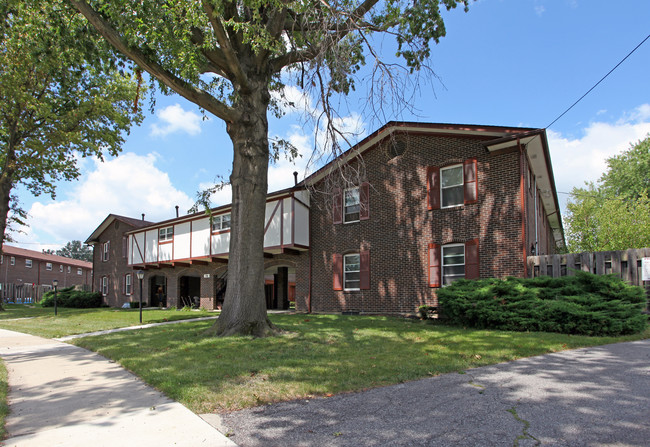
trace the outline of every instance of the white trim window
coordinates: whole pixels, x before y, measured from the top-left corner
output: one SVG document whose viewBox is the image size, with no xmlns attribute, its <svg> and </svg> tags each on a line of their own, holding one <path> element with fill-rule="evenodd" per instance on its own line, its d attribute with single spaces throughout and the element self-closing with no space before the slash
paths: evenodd
<svg viewBox="0 0 650 447">
<path fill-rule="evenodd" d="M 32 268 L 33 263 L 31 259 L 25 259 L 25 264 L 26 268 Z"/>
<path fill-rule="evenodd" d="M 77 275 L 81 276 L 83 273 L 82 268 L 77 268 Z"/>
<path fill-rule="evenodd" d="M 343 205 L 344 223 L 358 222 L 360 219 L 360 192 L 358 187 L 355 187 L 344 190 Z"/>
<path fill-rule="evenodd" d="M 62 265 L 60 265 L 60 270 L 59 268 L 60 273 L 63 273 L 64 271 L 64 266 Z"/>
<path fill-rule="evenodd" d="M 67 273 L 70 274 L 71 272 L 71 266 L 67 266 Z"/>
<path fill-rule="evenodd" d="M 108 278 L 107 276 L 103 276 L 101 279 L 101 287 L 102 295 L 105 296 L 108 294 Z"/>
<path fill-rule="evenodd" d="M 102 261 L 108 261 L 109 259 L 110 241 L 108 241 L 103 244 L 103 248 Z"/>
<path fill-rule="evenodd" d="M 463 205 L 464 201 L 464 188 L 463 165 L 461 164 L 440 168 L 441 188 L 441 207 L 444 208 Z"/>
<path fill-rule="evenodd" d="M 354 254 L 350 254 L 344 255 L 343 260 L 344 290 L 350 291 L 360 290 L 361 261 L 359 252 Z"/>
<path fill-rule="evenodd" d="M 15 265 L 15 258 L 16 257 L 12 256 L 10 258 L 10 265 L 13 266 Z"/>
<path fill-rule="evenodd" d="M 442 246 L 442 267 L 443 285 L 448 285 L 456 280 L 465 278 L 465 244 L 450 244 Z"/>
<path fill-rule="evenodd" d="M 52 271 L 53 267 L 52 263 L 48 262 L 46 264 L 46 270 L 48 271 Z"/>
<path fill-rule="evenodd" d="M 168 242 L 173 240 L 174 230 L 174 226 L 169 226 L 171 227 L 160 228 L 159 231 L 159 242 Z"/>
<path fill-rule="evenodd" d="M 132 275 L 130 274 L 126 274 L 125 277 L 125 294 L 127 295 L 131 295 L 132 293 Z"/>
<path fill-rule="evenodd" d="M 227 230 L 231 228 L 231 214 L 229 213 L 213 217 L 212 224 L 212 231 L 217 232 Z"/>
</svg>

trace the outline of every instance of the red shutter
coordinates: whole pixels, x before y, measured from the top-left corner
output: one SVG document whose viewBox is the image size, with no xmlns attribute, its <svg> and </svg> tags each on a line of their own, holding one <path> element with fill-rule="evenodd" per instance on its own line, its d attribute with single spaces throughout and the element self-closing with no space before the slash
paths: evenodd
<svg viewBox="0 0 650 447">
<path fill-rule="evenodd" d="M 369 184 L 364 182 L 361 185 L 359 190 L 360 194 L 360 220 L 368 220 L 370 215 L 369 204 Z"/>
<path fill-rule="evenodd" d="M 464 203 L 466 204 L 477 203 L 478 199 L 477 167 L 477 159 L 469 159 L 464 162 Z"/>
<path fill-rule="evenodd" d="M 342 205 L 342 192 L 340 188 L 336 188 L 333 192 L 333 198 L 332 196 L 333 204 L 332 202 L 333 208 L 332 207 L 333 214 L 333 223 L 338 224 L 342 223 L 342 216 L 343 212 Z"/>
<path fill-rule="evenodd" d="M 427 170 L 427 193 L 428 209 L 440 209 L 440 171 L 439 167 L 429 167 Z"/>
<path fill-rule="evenodd" d="M 429 287 L 440 287 L 441 283 L 441 249 L 440 245 L 436 244 L 429 244 L 428 249 L 428 260 L 429 268 L 428 266 Z"/>
<path fill-rule="evenodd" d="M 369 251 L 360 251 L 360 289 L 365 290 L 370 289 L 370 258 Z"/>
<path fill-rule="evenodd" d="M 477 279 L 480 277 L 479 266 L 479 239 L 475 239 L 465 242 L 465 279 Z"/>
<path fill-rule="evenodd" d="M 342 279 L 343 273 L 343 269 L 342 254 L 333 254 L 332 257 L 333 263 L 332 261 L 333 275 L 333 290 L 343 290 L 343 284 Z"/>
</svg>

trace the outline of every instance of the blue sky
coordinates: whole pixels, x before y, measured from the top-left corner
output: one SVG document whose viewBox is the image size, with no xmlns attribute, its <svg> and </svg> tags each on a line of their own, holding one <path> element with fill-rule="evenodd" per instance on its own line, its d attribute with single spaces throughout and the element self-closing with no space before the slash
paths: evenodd
<svg viewBox="0 0 650 447">
<path fill-rule="evenodd" d="M 630 0 L 619 4 L 602 0 L 480 0 L 470 5 L 469 13 L 456 10 L 445 14 L 447 34 L 432 51 L 432 66 L 439 79 L 422 84 L 415 94 L 412 105 L 418 113 L 393 114 L 389 109 L 384 119 L 544 128 L 590 88 L 650 33 L 650 0 Z M 223 123 L 215 118 L 205 120 L 196 106 L 178 96 L 158 97 L 155 114 L 148 114 L 141 126 L 132 130 L 120 156 L 102 163 L 89 159 L 80 162 L 83 174 L 77 182 L 59 184 L 56 201 L 19 191 L 21 203 L 30 213 L 29 227 L 13 237 L 24 247 L 32 249 L 57 248 L 72 239 L 85 240 L 110 212 L 139 218 L 143 212 L 149 221 L 173 218 L 176 204 L 183 211 L 188 209 L 199 189 L 211 183 L 219 175 L 227 177 L 232 161 L 232 148 Z M 553 168 L 561 202 L 565 201 L 571 188 L 598 178 L 603 172 L 605 159 L 624 150 L 650 132 L 650 39 L 590 94 L 548 130 Z M 295 166 L 284 160 L 270 169 L 269 188 L 273 190 L 292 185 L 294 169 L 303 175 L 313 139 L 313 128 L 304 124 L 298 109 L 279 120 L 270 120 L 270 134 L 288 138 L 304 153 Z M 339 108 L 343 123 L 358 130 L 360 139 L 381 125 L 382 121 L 368 117 L 360 106 L 367 90 L 362 82 L 356 94 Z M 228 203 L 230 191 L 226 189 L 214 197 L 215 204 Z M 390 41 L 376 43 L 388 54 L 395 50 Z"/>
</svg>

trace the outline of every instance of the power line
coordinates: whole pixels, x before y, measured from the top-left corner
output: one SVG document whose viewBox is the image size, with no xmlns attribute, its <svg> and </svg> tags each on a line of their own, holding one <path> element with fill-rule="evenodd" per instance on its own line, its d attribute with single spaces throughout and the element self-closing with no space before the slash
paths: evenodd
<svg viewBox="0 0 650 447">
<path fill-rule="evenodd" d="M 642 41 L 631 51 L 615 66 L 582 96 L 560 115 L 548 125 L 546 127 L 548 130 L 551 126 L 568 112 L 576 105 L 594 89 L 605 79 L 617 68 L 631 55 L 646 41 L 650 38 L 650 34 Z"/>
</svg>

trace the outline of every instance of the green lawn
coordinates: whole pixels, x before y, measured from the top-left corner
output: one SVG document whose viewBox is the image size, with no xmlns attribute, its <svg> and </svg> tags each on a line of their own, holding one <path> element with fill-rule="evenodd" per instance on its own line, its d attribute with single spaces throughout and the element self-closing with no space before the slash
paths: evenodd
<svg viewBox="0 0 650 447">
<path fill-rule="evenodd" d="M 9 409 L 7 404 L 8 384 L 7 375 L 7 371 L 4 362 L 0 361 L 0 441 L 4 439 L 6 435 L 5 424 L 5 419 L 9 413 Z"/>
<path fill-rule="evenodd" d="M 50 338 L 137 325 L 139 324 L 139 309 L 117 309 L 111 308 L 89 309 L 80 309 L 58 308 L 58 316 L 54 317 L 54 308 L 42 308 L 38 305 L 34 306 L 9 304 L 5 306 L 5 311 L 0 313 L 0 328 L 17 331 Z M 216 316 L 215 312 L 148 309 L 143 309 L 143 324 L 210 316 Z"/>
<path fill-rule="evenodd" d="M 75 344 L 95 351 L 118 362 L 153 386 L 197 412 L 223 412 L 273 402 L 353 391 L 403 382 L 450 372 L 461 372 L 469 368 L 567 349 L 645 338 L 650 338 L 650 329 L 639 335 L 623 337 L 592 337 L 542 333 L 527 333 L 464 329 L 414 320 L 374 316 L 307 315 L 270 315 L 272 321 L 288 332 L 284 335 L 265 339 L 253 339 L 245 337 L 216 338 L 203 335 L 212 322 L 199 322 L 166 326 L 74 340 Z"/>
</svg>

